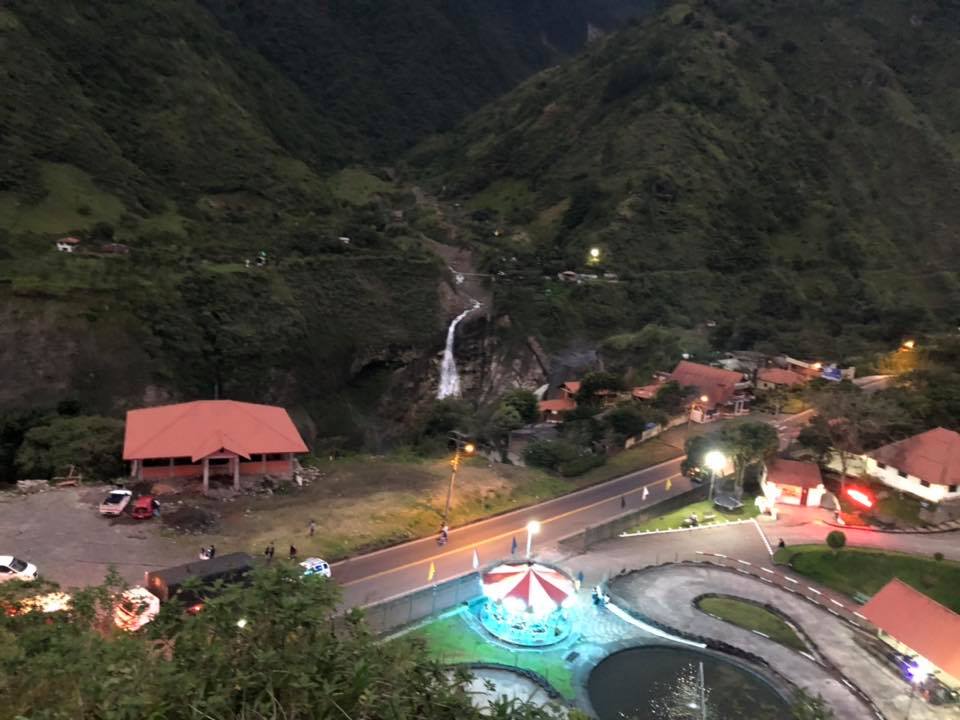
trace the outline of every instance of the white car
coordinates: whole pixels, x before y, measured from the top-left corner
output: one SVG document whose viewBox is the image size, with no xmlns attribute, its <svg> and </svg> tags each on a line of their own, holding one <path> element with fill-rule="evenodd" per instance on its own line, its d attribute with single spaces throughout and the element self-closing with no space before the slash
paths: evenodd
<svg viewBox="0 0 960 720">
<path fill-rule="evenodd" d="M 132 491 L 124 489 L 113 489 L 107 496 L 99 506 L 99 510 L 102 515 L 111 516 L 117 516 L 123 513 L 123 512 L 132 499 Z"/>
<path fill-rule="evenodd" d="M 0 555 L 0 582 L 15 579 L 26 581 L 31 581 L 36 579 L 38 574 L 37 567 L 31 563 L 25 561 L 10 555 Z"/>
<path fill-rule="evenodd" d="M 325 560 L 311 556 L 299 564 L 304 570 L 304 575 L 320 575 L 327 578 L 331 577 L 331 570 L 330 566 Z"/>
</svg>

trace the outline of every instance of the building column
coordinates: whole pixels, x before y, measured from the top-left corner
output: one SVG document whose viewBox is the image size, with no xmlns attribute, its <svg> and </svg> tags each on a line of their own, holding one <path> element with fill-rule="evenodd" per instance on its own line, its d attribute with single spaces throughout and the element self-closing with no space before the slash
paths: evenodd
<svg viewBox="0 0 960 720">
<path fill-rule="evenodd" d="M 130 478 L 137 478 L 137 470 L 138 460 L 132 460 L 130 467 Z"/>
<path fill-rule="evenodd" d="M 206 495 L 209 491 L 209 462 L 208 458 L 203 458 L 202 462 L 203 478 L 203 493 Z"/>
<path fill-rule="evenodd" d="M 240 457 L 235 455 L 232 459 L 233 467 L 233 487 L 234 491 L 240 491 Z"/>
<path fill-rule="evenodd" d="M 175 474 L 174 465 L 174 458 L 170 458 L 169 460 L 169 464 L 168 477 L 173 478 Z"/>
<path fill-rule="evenodd" d="M 288 453 L 289 478 L 290 476 L 291 480 L 294 476 L 294 453 Z"/>
</svg>

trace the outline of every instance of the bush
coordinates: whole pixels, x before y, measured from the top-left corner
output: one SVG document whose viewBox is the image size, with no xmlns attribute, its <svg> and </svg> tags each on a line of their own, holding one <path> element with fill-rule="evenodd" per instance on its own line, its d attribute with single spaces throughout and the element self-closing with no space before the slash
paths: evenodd
<svg viewBox="0 0 960 720">
<path fill-rule="evenodd" d="M 940 562 L 942 562 L 944 558 L 944 554 L 943 553 L 938 551 L 939 552 L 935 552 L 933 556 L 935 561 Z"/>
<path fill-rule="evenodd" d="M 48 423 L 31 428 L 24 436 L 23 441 L 16 455 L 16 464 L 21 477 L 48 478 L 66 470 L 67 466 L 73 465 L 86 477 L 102 480 L 108 480 L 124 474 L 121 453 L 124 424 L 121 420 L 97 416 L 53 417 Z"/>
<path fill-rule="evenodd" d="M 525 449 L 523 453 L 524 460 L 527 465 L 549 469 L 557 469 L 560 465 L 575 460 L 579 455 L 579 449 L 574 445 L 562 440 L 539 440 L 530 443 Z"/>
<path fill-rule="evenodd" d="M 846 535 L 841 531 L 835 531 L 837 530 L 829 532 L 825 540 L 830 548 L 836 551 L 844 547 L 846 543 Z"/>
<path fill-rule="evenodd" d="M 560 464 L 559 469 L 560 474 L 565 477 L 572 477 L 581 475 L 594 468 L 605 464 L 606 460 L 606 456 L 602 454 L 587 454 L 579 457 L 573 460 Z"/>
</svg>

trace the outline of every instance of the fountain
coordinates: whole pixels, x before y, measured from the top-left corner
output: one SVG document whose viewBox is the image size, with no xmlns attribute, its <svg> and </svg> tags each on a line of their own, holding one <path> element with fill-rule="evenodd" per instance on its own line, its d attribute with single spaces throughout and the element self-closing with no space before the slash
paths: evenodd
<svg viewBox="0 0 960 720">
<path fill-rule="evenodd" d="M 441 374 L 437 397 L 441 399 L 460 396 L 460 380 L 454 353 L 455 336 L 457 325 L 469 314 L 482 306 L 479 301 L 473 300 L 472 306 L 458 315 L 451 323 L 447 332 L 445 348 L 441 368 Z"/>
</svg>

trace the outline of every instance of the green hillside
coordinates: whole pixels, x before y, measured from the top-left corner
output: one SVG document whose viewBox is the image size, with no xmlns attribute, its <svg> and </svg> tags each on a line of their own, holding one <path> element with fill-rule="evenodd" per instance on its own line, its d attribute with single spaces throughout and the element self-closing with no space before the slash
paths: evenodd
<svg viewBox="0 0 960 720">
<path fill-rule="evenodd" d="M 488 269 L 504 273 L 498 297 L 524 321 L 561 344 L 578 333 L 602 337 L 655 322 L 685 328 L 710 326 L 715 346 L 781 347 L 799 353 L 847 354 L 898 341 L 904 333 L 956 323 L 960 264 L 960 66 L 954 61 L 960 10 L 946 3 L 713 0 L 673 3 L 658 14 L 590 47 L 575 60 L 539 74 L 470 118 L 456 131 L 421 144 L 411 158 L 411 172 L 427 177 L 468 212 L 475 240 L 488 248 Z M 619 281 L 566 285 L 541 279 L 567 269 L 585 271 L 590 247 L 600 248 L 602 261 L 590 271 L 617 273 Z"/>
</svg>

